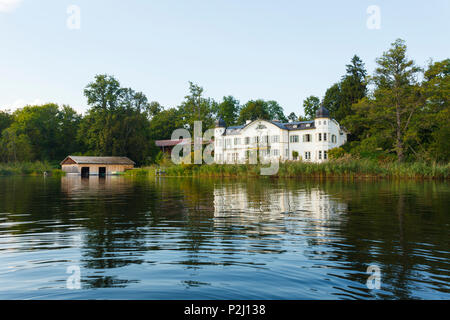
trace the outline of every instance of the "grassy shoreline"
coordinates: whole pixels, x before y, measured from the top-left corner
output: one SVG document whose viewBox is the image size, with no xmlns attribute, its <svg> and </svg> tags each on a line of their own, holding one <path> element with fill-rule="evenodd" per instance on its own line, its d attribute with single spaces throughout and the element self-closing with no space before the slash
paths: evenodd
<svg viewBox="0 0 450 320">
<path fill-rule="evenodd" d="M 282 178 L 357 178 L 416 179 L 436 179 L 445 180 L 450 179 L 450 163 L 442 164 L 419 162 L 406 163 L 392 162 L 381 162 L 365 159 L 355 159 L 347 160 L 337 159 L 318 164 L 298 161 L 280 163 L 278 173 L 269 177 Z M 157 170 L 163 170 L 165 176 L 178 177 L 261 177 L 260 169 L 269 165 L 229 164 L 213 164 L 211 165 L 171 165 L 163 167 L 158 165 L 130 170 L 120 175 L 131 177 L 139 177 L 154 176 Z M 56 177 L 65 176 L 65 172 L 59 169 L 57 165 L 46 162 L 28 162 L 26 163 L 0 163 L 0 176 L 20 175 L 25 176 L 37 176 L 46 174 Z"/>
<path fill-rule="evenodd" d="M 381 163 L 371 160 L 331 160 L 320 164 L 303 162 L 288 162 L 280 163 L 278 173 L 270 177 L 285 178 L 356 178 L 377 178 L 400 179 L 450 179 L 450 164 L 431 164 L 422 162 L 406 163 L 393 162 Z M 155 170 L 160 169 L 165 172 L 165 176 L 182 177 L 261 177 L 260 172 L 261 167 L 269 167 L 267 165 L 231 164 L 227 165 L 214 164 L 212 165 L 176 165 L 165 167 L 161 167 L 155 166 L 131 170 L 126 172 L 125 176 L 151 176 L 155 175 Z"/>
<path fill-rule="evenodd" d="M 44 173 L 56 177 L 65 176 L 65 172 L 59 169 L 58 166 L 47 162 L 42 162 L 39 161 L 35 162 L 31 162 L 9 163 L 0 163 L 0 176 L 11 176 L 15 175 L 30 176 L 37 176 L 44 175 Z"/>
</svg>

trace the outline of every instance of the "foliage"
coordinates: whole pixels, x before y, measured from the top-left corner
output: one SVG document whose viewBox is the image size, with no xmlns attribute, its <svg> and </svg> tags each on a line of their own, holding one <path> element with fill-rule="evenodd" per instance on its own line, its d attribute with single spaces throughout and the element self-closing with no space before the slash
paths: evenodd
<svg viewBox="0 0 450 320">
<path fill-rule="evenodd" d="M 311 97 L 306 98 L 303 102 L 304 113 L 308 120 L 311 120 L 315 118 L 316 111 L 319 109 L 320 105 L 320 100 L 318 97 L 314 96 L 309 96 Z"/>
<path fill-rule="evenodd" d="M 269 111 L 267 102 L 261 99 L 256 100 L 251 100 L 245 104 L 242 108 L 238 119 L 238 123 L 243 124 L 248 120 L 252 121 L 259 119 L 269 120 L 271 119 Z"/>
<path fill-rule="evenodd" d="M 227 97 L 223 97 L 223 101 L 218 105 L 217 110 L 217 118 L 220 118 L 224 120 L 227 125 L 228 126 L 232 126 L 238 124 L 237 120 L 239 116 L 240 108 L 240 104 L 238 100 L 237 100 L 232 96 L 225 96 Z"/>
<path fill-rule="evenodd" d="M 343 158 L 346 154 L 345 150 L 341 147 L 335 147 L 337 148 L 333 148 L 329 150 L 328 151 L 328 155 L 329 159 L 336 159 Z"/>
<path fill-rule="evenodd" d="M 81 123 L 78 135 L 79 140 L 83 143 L 85 150 L 100 156 L 127 156 L 140 164 L 146 163 L 147 159 L 150 155 L 149 141 L 150 137 L 148 114 L 150 106 L 144 94 L 135 91 L 130 88 L 122 88 L 119 83 L 114 77 L 106 75 L 97 75 L 94 82 L 88 84 L 84 92 L 91 107 Z"/>
<path fill-rule="evenodd" d="M 329 177 L 364 178 L 416 179 L 450 179 L 450 164 L 445 164 L 441 165 L 434 163 L 430 165 L 424 162 L 402 163 L 396 162 L 365 159 L 354 159 L 350 157 L 342 157 L 342 158 L 321 163 L 315 163 L 299 161 L 288 161 L 281 163 L 277 174 L 271 177 L 291 177 L 295 178 L 308 177 L 324 178 Z M 166 175 L 171 176 L 205 176 L 228 177 L 243 177 L 248 176 L 261 177 L 260 170 L 263 165 L 235 164 L 227 164 L 225 165 L 213 164 L 211 165 L 185 166 L 181 165 L 176 165 L 165 168 Z"/>
</svg>

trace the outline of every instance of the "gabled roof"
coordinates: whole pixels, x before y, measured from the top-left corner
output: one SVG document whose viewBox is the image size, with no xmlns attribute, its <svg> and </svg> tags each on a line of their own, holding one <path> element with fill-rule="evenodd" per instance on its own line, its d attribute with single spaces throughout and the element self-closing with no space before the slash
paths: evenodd
<svg viewBox="0 0 450 320">
<path fill-rule="evenodd" d="M 263 121 L 268 122 L 284 130 L 296 130 L 315 129 L 315 124 L 314 120 L 306 121 L 300 121 L 285 123 L 280 123 L 282 122 L 260 119 L 258 119 L 244 125 L 238 126 L 227 127 L 223 135 L 235 135 L 240 134 L 241 130 L 253 123 L 257 121 Z"/>
<path fill-rule="evenodd" d="M 135 162 L 126 157 L 105 157 L 85 156 L 68 156 L 61 162 L 61 166 L 63 164 L 69 160 L 71 160 L 77 164 L 97 164 L 118 165 L 133 165 L 136 163 Z"/>
</svg>

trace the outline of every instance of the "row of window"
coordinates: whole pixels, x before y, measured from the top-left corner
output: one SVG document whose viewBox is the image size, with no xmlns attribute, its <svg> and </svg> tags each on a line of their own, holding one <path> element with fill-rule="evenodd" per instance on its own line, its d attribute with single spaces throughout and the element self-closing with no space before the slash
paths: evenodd
<svg viewBox="0 0 450 320">
<path fill-rule="evenodd" d="M 329 137 L 329 134 L 325 133 L 317 133 L 316 136 L 317 141 L 327 141 Z M 304 134 L 303 137 L 303 142 L 312 142 L 312 135 L 310 134 Z M 299 142 L 299 136 L 297 135 L 291 135 L 290 138 L 290 143 L 295 143 Z M 331 135 L 331 139 L 332 143 L 336 143 L 337 142 L 337 138 L 335 134 Z"/>
<path fill-rule="evenodd" d="M 273 136 L 261 136 L 263 137 L 256 136 L 251 138 L 246 136 L 244 139 L 244 145 L 250 145 L 251 143 L 255 143 L 259 144 L 260 142 L 268 144 L 270 139 L 270 143 L 276 143 L 280 142 L 280 135 L 275 135 Z M 236 146 L 241 145 L 241 138 L 226 138 L 225 141 L 225 147 L 231 147 L 232 145 Z M 327 141 L 329 136 L 327 133 L 317 133 L 316 136 L 317 141 Z M 312 134 L 303 134 L 303 142 L 312 142 Z M 290 143 L 299 143 L 299 135 L 290 135 Z M 331 142 L 336 144 L 337 140 L 336 135 L 332 134 L 331 137 Z M 217 143 L 219 147 L 223 146 L 223 140 L 218 138 Z"/>
<path fill-rule="evenodd" d="M 265 150 L 260 150 L 260 155 L 264 157 L 267 156 L 271 156 L 271 155 L 276 157 L 280 156 L 280 153 L 278 149 L 263 149 Z M 325 151 L 318 151 L 318 159 L 321 160 L 327 160 L 328 158 L 328 151 L 324 150 Z M 227 161 L 234 161 L 234 162 L 238 161 L 238 153 L 228 153 L 227 157 Z M 312 159 L 310 151 L 306 151 L 305 153 L 304 151 L 304 160 L 310 160 Z M 298 153 L 295 151 L 292 152 L 292 157 L 294 160 L 298 160 Z M 246 158 L 249 159 L 250 157 L 250 151 L 246 151 Z M 222 155 L 218 155 L 218 160 L 222 162 Z M 286 157 L 290 156 L 289 155 L 289 149 L 286 149 Z"/>
</svg>

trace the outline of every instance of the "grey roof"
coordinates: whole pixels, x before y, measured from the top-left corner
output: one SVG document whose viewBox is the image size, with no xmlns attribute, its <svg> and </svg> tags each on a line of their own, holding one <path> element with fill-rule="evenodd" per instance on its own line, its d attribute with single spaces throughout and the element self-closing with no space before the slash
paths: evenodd
<svg viewBox="0 0 450 320">
<path fill-rule="evenodd" d="M 219 118 L 216 122 L 216 126 L 217 128 L 222 127 L 224 127 L 225 129 L 226 125 L 226 122 L 221 118 Z"/>
<path fill-rule="evenodd" d="M 68 156 L 60 163 L 63 164 L 67 159 L 71 159 L 78 164 L 99 164 L 120 165 L 133 165 L 136 163 L 135 162 L 126 157 L 106 157 L 86 156 Z"/>
<path fill-rule="evenodd" d="M 326 107 L 321 106 L 316 112 L 316 118 L 328 118 L 330 117 L 330 113 L 329 113 L 328 109 L 324 108 Z"/>
<path fill-rule="evenodd" d="M 296 130 L 315 129 L 314 120 L 308 121 L 300 121 L 285 123 L 281 123 L 277 121 L 274 121 L 258 119 L 251 122 L 252 123 L 255 121 L 265 121 L 269 122 L 283 130 Z M 238 126 L 227 127 L 224 133 L 224 135 L 235 135 L 240 134 L 240 131 L 244 128 L 250 124 L 249 122 L 249 124 Z"/>
</svg>

